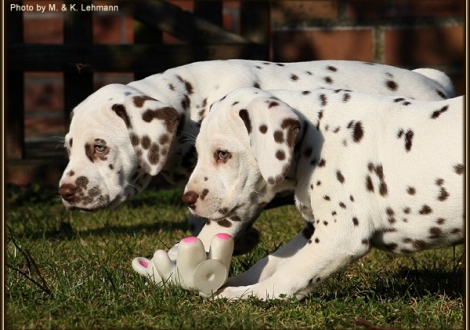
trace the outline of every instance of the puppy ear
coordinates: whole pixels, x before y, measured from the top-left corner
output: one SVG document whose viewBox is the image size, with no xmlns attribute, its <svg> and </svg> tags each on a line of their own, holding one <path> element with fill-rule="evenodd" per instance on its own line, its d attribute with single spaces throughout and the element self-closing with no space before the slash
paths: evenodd
<svg viewBox="0 0 470 330">
<path fill-rule="evenodd" d="M 268 183 L 273 185 L 278 184 L 283 181 L 290 168 L 293 156 L 296 136 L 300 128 L 300 123 L 299 119 L 291 107 L 285 103 L 273 97 L 262 96 L 254 100 L 244 109 L 239 110 L 239 115 L 244 123 L 248 133 L 252 152 L 258 164 L 261 173 L 263 177 Z"/>
<path fill-rule="evenodd" d="M 128 130 L 131 143 L 134 149 L 140 165 L 145 172 L 153 176 L 158 174 L 166 163 L 172 142 L 177 132 L 177 128 L 181 119 L 180 115 L 176 109 L 166 106 L 163 103 L 145 95 L 130 95 L 124 99 L 122 103 L 113 104 L 111 108 L 118 116 L 122 118 Z"/>
</svg>

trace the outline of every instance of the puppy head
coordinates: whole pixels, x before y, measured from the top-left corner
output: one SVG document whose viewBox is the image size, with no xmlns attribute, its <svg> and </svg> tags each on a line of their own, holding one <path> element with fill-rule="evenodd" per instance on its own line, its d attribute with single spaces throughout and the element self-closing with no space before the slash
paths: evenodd
<svg viewBox="0 0 470 330">
<path fill-rule="evenodd" d="M 73 110 L 69 132 L 65 135 L 65 146 L 69 155 L 69 162 L 59 183 L 59 192 L 66 207 L 90 211 L 118 204 L 145 188 L 153 175 L 158 173 L 166 162 L 179 120 L 179 116 L 176 110 L 126 85 L 112 84 L 100 89 L 88 97 Z"/>
<path fill-rule="evenodd" d="M 202 123 L 200 132 L 196 141 L 196 147 L 198 154 L 198 161 L 186 187 L 183 200 L 194 214 L 212 219 L 217 219 L 255 212 L 256 203 L 269 201 L 276 188 L 284 179 L 290 168 L 293 155 L 296 135 L 300 127 L 299 119 L 293 110 L 285 103 L 273 97 L 270 93 L 253 88 L 242 88 L 231 93 L 213 105 L 208 115 Z"/>
</svg>

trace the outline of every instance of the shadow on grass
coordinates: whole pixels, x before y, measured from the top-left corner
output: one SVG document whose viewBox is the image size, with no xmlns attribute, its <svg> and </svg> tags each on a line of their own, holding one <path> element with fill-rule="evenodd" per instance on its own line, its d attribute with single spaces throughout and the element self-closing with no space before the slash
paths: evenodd
<svg viewBox="0 0 470 330">
<path fill-rule="evenodd" d="M 420 269 L 409 269 L 404 267 L 397 272 L 378 273 L 374 280 L 370 280 L 365 283 L 360 281 L 360 279 L 356 279 L 357 283 L 348 283 L 344 278 L 339 282 L 327 284 L 327 289 L 323 291 L 321 298 L 328 301 L 337 300 L 344 300 L 360 298 L 366 302 L 371 301 L 394 301 L 398 300 L 408 303 L 413 303 L 421 299 L 432 296 L 446 296 L 453 300 L 462 299 L 464 290 L 464 271 L 463 267 L 457 267 L 450 271 L 442 270 Z"/>
<path fill-rule="evenodd" d="M 163 231 L 188 230 L 188 225 L 186 219 L 183 215 L 180 221 L 174 221 L 155 220 L 155 222 L 144 224 L 112 224 L 113 220 L 106 223 L 103 227 L 97 228 L 80 230 L 74 229 L 69 221 L 67 216 L 68 212 L 81 213 L 78 211 L 68 211 L 63 207 L 60 199 L 54 187 L 32 185 L 28 187 L 9 186 L 6 190 L 6 200 L 9 210 L 20 209 L 26 207 L 44 211 L 49 209 L 53 210 L 55 214 L 60 213 L 61 221 L 57 228 L 47 230 L 39 229 L 35 230 L 34 226 L 29 226 L 30 228 L 18 237 L 26 236 L 30 239 L 63 240 L 67 240 L 74 239 L 81 236 L 105 236 L 111 233 L 116 234 L 134 234 L 151 233 Z M 165 190 L 154 188 L 148 188 L 143 192 L 125 202 L 112 211 L 106 210 L 90 213 L 91 214 L 106 217 L 114 217 L 113 213 L 115 212 L 117 218 L 120 214 L 129 214 L 130 211 L 142 209 L 152 212 L 161 208 L 173 208 L 180 211 L 183 206 L 181 199 L 181 191 L 178 189 L 169 189 Z M 27 217 L 32 215 L 20 213 L 16 219 L 12 218 L 8 219 L 7 224 L 12 234 L 16 235 L 14 227 L 15 221 L 24 221 L 26 216 Z M 42 220 L 38 218 L 34 221 Z"/>
<path fill-rule="evenodd" d="M 153 233 L 163 231 L 172 231 L 179 230 L 184 231 L 188 229 L 188 225 L 183 218 L 181 222 L 159 221 L 154 224 L 144 224 L 125 226 L 108 226 L 100 228 L 85 230 L 74 230 L 68 222 L 62 222 L 59 229 L 42 232 L 35 232 L 27 235 L 28 239 L 37 240 L 41 239 L 52 240 L 72 240 L 80 237 L 95 236 L 106 236 L 111 234 L 118 235 L 126 234 L 131 235 L 136 234 L 143 235 L 146 233 Z"/>
</svg>

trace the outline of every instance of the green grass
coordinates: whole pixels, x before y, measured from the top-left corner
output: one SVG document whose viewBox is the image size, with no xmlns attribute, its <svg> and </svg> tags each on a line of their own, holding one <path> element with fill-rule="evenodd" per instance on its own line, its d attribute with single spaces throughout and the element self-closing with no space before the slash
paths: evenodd
<svg viewBox="0 0 470 330">
<path fill-rule="evenodd" d="M 374 251 L 325 283 L 313 294 L 303 301 L 292 300 L 264 302 L 254 299 L 229 303 L 223 300 L 203 299 L 193 292 L 188 292 L 176 287 L 158 287 L 134 272 L 131 266 L 132 258 L 142 255 L 150 257 L 157 248 L 168 248 L 188 234 L 185 218 L 186 210 L 179 202 L 181 192 L 177 190 L 146 191 L 116 210 L 90 214 L 69 212 L 64 209 L 54 191 L 32 186 L 29 190 L 9 189 L 5 197 L 6 213 L 6 256 L 5 299 L 6 329 L 51 328 L 55 329 L 132 328 L 206 328 L 210 329 L 309 328 L 318 329 L 361 328 L 354 320 L 364 320 L 375 326 L 423 329 L 463 329 L 463 271 L 463 246 L 419 253 L 411 257 L 395 257 L 379 251 Z M 265 211 L 255 225 L 262 233 L 261 245 L 250 253 L 233 259 L 230 273 L 235 274 L 246 269 L 259 259 L 293 237 L 302 228 L 302 220 L 294 206 Z M 22 252 L 28 253 L 37 266 L 38 272 L 32 262 L 28 265 Z"/>
</svg>

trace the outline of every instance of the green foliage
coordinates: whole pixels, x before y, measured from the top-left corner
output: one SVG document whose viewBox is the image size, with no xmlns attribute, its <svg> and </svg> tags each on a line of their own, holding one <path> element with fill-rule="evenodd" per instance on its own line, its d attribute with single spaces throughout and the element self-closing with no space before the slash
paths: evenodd
<svg viewBox="0 0 470 330">
<path fill-rule="evenodd" d="M 300 302 L 295 300 L 263 302 L 256 299 L 232 302 L 224 300 L 203 299 L 193 292 L 188 292 L 176 287 L 161 287 L 149 282 L 131 269 L 132 258 L 142 255 L 150 257 L 157 248 L 167 249 L 182 238 L 189 235 L 185 221 L 186 209 L 180 202 L 181 190 L 147 190 L 116 210 L 106 210 L 95 213 L 72 213 L 64 210 L 56 193 L 36 186 L 26 190 L 8 189 L 6 199 L 6 275 L 5 279 L 6 317 L 6 328 L 24 329 L 41 328 L 67 329 L 120 328 L 205 328 L 212 329 L 305 328 L 320 329 L 357 328 L 356 319 L 363 320 L 377 326 L 403 328 L 454 329 L 463 327 L 463 247 L 423 252 L 410 257 L 395 257 L 379 251 L 374 251 L 329 280 L 308 298 Z M 259 259 L 288 241 L 302 228 L 303 222 L 295 207 L 285 207 L 264 212 L 255 225 L 262 233 L 261 245 L 250 253 L 233 259 L 231 273 L 236 274 L 246 270 Z M 24 254 L 29 254 L 31 261 Z"/>
</svg>

